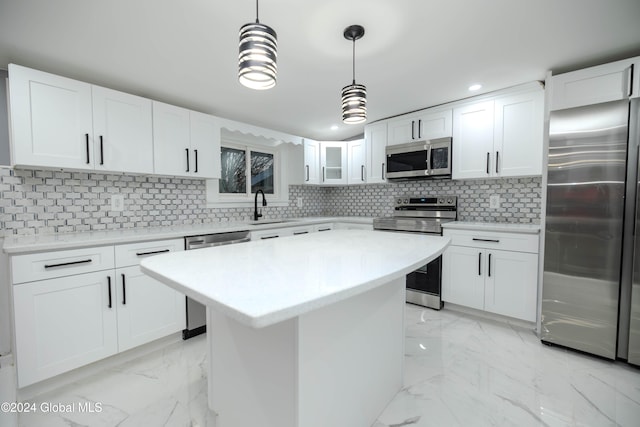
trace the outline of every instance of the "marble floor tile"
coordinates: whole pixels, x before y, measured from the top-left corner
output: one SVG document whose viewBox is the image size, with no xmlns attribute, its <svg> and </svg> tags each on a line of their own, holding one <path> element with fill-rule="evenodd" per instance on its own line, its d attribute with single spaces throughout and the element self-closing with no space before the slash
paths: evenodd
<svg viewBox="0 0 640 427">
<path fill-rule="evenodd" d="M 621 363 L 614 363 L 559 348 L 542 345 L 533 331 L 521 327 L 446 310 L 436 311 L 407 304 L 405 316 L 406 331 L 404 387 L 383 411 L 373 427 L 480 426 L 640 426 L 640 369 Z M 20 414 L 19 425 L 24 427 L 181 426 L 214 426 L 214 417 L 207 408 L 206 339 L 201 336 L 184 342 L 173 344 L 162 350 L 36 398 L 36 405 L 45 402 L 68 404 L 102 405 L 100 413 L 77 412 Z"/>
</svg>

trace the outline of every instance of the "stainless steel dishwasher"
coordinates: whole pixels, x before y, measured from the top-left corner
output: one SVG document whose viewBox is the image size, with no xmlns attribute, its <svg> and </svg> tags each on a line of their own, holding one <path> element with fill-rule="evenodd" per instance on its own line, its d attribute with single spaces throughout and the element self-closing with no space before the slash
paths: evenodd
<svg viewBox="0 0 640 427">
<path fill-rule="evenodd" d="M 250 231 L 237 231 L 235 232 L 229 232 L 185 237 L 185 250 L 192 250 L 239 243 L 250 241 Z M 206 307 L 202 304 L 186 296 L 186 329 L 183 330 L 183 339 L 185 340 L 206 332 Z"/>
</svg>

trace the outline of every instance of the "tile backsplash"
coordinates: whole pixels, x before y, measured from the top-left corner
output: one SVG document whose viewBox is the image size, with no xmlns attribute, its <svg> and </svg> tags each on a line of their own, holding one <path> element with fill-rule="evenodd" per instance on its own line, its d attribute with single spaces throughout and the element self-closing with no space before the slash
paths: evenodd
<svg viewBox="0 0 640 427">
<path fill-rule="evenodd" d="M 200 179 L 41 170 L 16 170 L 0 168 L 0 238 L 15 234 L 49 233 L 206 223 L 249 220 L 254 208 L 207 208 L 205 181 Z M 453 194 L 458 195 L 459 220 L 534 223 L 540 222 L 541 182 L 540 177 L 492 180 L 444 181 L 417 181 L 344 187 L 322 187 L 291 185 L 289 189 L 289 207 L 264 207 L 265 218 L 279 218 L 329 215 L 336 216 L 383 216 L 392 214 L 394 194 Z M 117 193 L 125 195 L 124 212 L 111 211 L 110 197 Z M 500 209 L 489 209 L 489 197 L 493 194 L 499 195 L 501 200 Z M 298 208 L 296 202 L 298 197 L 303 197 L 303 208 Z"/>
</svg>

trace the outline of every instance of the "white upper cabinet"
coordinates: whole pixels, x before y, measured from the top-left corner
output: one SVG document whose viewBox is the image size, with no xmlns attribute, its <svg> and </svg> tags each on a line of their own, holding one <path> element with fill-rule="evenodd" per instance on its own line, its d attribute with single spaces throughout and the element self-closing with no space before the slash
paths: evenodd
<svg viewBox="0 0 640 427">
<path fill-rule="evenodd" d="M 552 96 L 551 111 L 623 99 L 640 96 L 640 58 L 637 57 L 557 75 L 552 77 L 551 82 Z"/>
<path fill-rule="evenodd" d="M 494 153 L 495 157 L 492 173 L 496 176 L 507 176 L 512 177 L 538 175 L 542 175 L 543 151 L 543 141 L 544 93 L 541 89 L 537 91 L 502 97 L 495 100 Z"/>
<path fill-rule="evenodd" d="M 366 167 L 366 147 L 364 139 L 350 141 L 346 143 L 347 148 L 348 170 L 347 184 L 362 184 L 366 183 L 366 178 L 367 174 Z"/>
<path fill-rule="evenodd" d="M 216 117 L 206 114 L 194 111 L 190 111 L 190 140 L 192 160 L 189 166 L 193 168 L 191 172 L 191 176 L 202 178 L 215 178 L 220 179 L 221 173 L 220 126 Z"/>
<path fill-rule="evenodd" d="M 493 150 L 494 128 L 494 101 L 486 101 L 455 108 L 453 113 L 452 179 L 478 178 L 491 176 L 491 154 Z"/>
<path fill-rule="evenodd" d="M 159 102 L 153 101 L 154 164 L 155 174 L 209 178 L 220 178 L 220 129 L 213 116 L 195 112 L 179 107 Z"/>
<path fill-rule="evenodd" d="M 94 161 L 91 85 L 74 80 L 34 70 L 13 64 L 9 64 L 9 94 L 12 138 L 11 143 L 12 164 L 18 166 L 35 166 L 80 169 L 94 169 Z"/>
<path fill-rule="evenodd" d="M 320 142 L 321 178 L 321 184 L 329 185 L 342 184 L 347 184 L 347 144 L 344 142 L 328 142 Z"/>
<path fill-rule="evenodd" d="M 142 173 L 148 174 L 153 173 L 153 159 L 152 104 L 151 100 L 125 93 L 97 86 L 92 86 L 93 124 L 93 153 L 95 169 L 108 171 Z"/>
<path fill-rule="evenodd" d="M 414 141 L 427 140 L 445 137 L 450 137 L 452 134 L 452 109 L 433 112 L 423 112 L 419 114 L 414 113 L 398 117 L 387 121 L 387 145 L 393 145 L 402 144 Z"/>
<path fill-rule="evenodd" d="M 387 122 L 382 122 L 365 126 L 366 162 L 366 183 L 381 183 L 386 182 L 385 177 L 385 170 L 387 138 Z"/>
<path fill-rule="evenodd" d="M 315 185 L 320 184 L 320 143 L 317 141 L 305 138 L 303 143 L 304 151 L 304 184 L 311 184 Z"/>
<path fill-rule="evenodd" d="M 469 179 L 495 177 L 533 176 L 542 174 L 542 164 L 544 101 L 544 92 L 539 86 L 532 90 L 526 90 L 460 106 L 453 111 L 453 162 L 452 179 Z"/>
</svg>

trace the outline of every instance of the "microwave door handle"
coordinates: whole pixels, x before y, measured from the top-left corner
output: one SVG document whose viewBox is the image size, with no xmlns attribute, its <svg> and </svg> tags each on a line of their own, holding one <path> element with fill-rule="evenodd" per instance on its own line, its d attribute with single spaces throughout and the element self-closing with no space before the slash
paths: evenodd
<svg viewBox="0 0 640 427">
<path fill-rule="evenodd" d="M 432 147 L 433 146 L 429 145 L 426 147 L 427 149 L 426 168 L 425 173 L 426 175 L 430 175 L 431 173 L 431 153 Z"/>
</svg>

